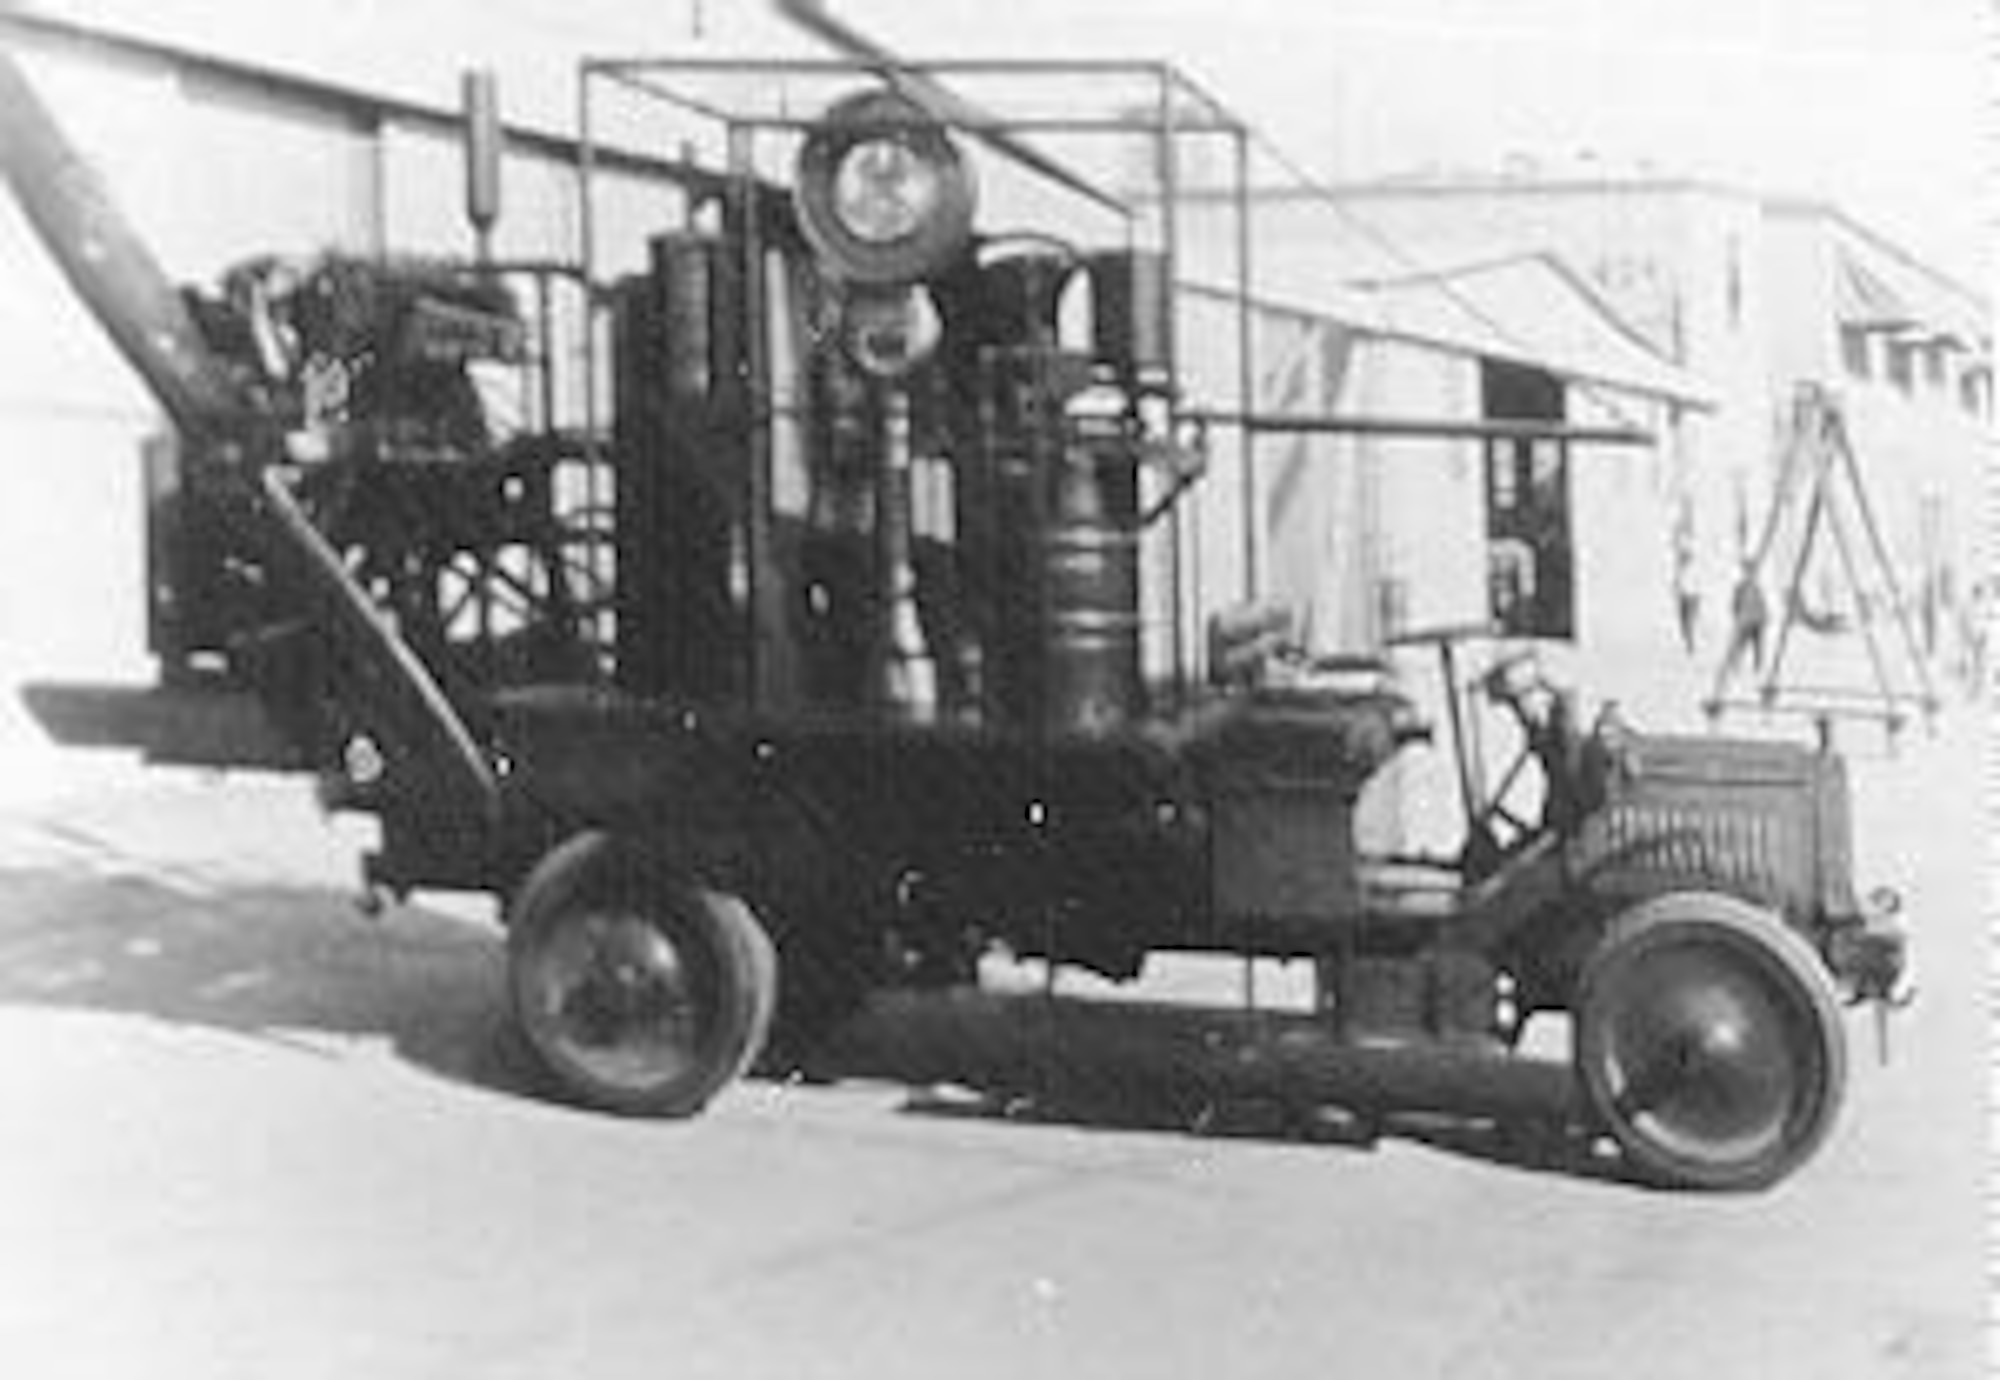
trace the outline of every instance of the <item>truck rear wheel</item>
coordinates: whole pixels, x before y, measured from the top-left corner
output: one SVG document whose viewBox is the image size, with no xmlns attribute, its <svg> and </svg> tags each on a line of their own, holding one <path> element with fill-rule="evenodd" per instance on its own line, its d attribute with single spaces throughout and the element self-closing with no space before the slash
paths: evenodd
<svg viewBox="0 0 2000 1380">
<path fill-rule="evenodd" d="M 769 1032 L 776 1001 L 776 962 L 772 946 L 756 916 L 740 898 L 702 886 L 637 848 L 601 832 L 579 834 L 547 855 L 521 886 L 509 913 L 509 987 L 515 1018 L 531 1052 L 563 1093 L 581 1104 L 624 1114 L 681 1118 L 696 1113 L 755 1060 Z"/>
<path fill-rule="evenodd" d="M 1658 896 L 1618 917 L 1586 965 L 1575 1005 L 1577 1072 L 1589 1107 L 1644 1176 L 1671 1186 L 1710 1190 L 1749 1190 L 1770 1186 L 1804 1163 L 1823 1141 L 1837 1115 L 1845 1084 L 1845 1040 L 1832 983 L 1811 946 L 1770 913 L 1723 894 L 1687 892 Z"/>
</svg>

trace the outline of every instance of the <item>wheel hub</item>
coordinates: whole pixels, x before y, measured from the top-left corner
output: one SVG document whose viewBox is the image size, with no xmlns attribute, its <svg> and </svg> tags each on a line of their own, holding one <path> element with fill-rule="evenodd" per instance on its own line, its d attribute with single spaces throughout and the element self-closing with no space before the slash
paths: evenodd
<svg viewBox="0 0 2000 1380">
<path fill-rule="evenodd" d="M 562 1042 L 570 1056 L 596 1076 L 619 1082 L 650 1083 L 680 1075 L 694 1058 L 700 1033 L 697 996 L 691 974 L 675 945 L 643 916 L 607 913 L 583 918 L 552 945 L 544 963 L 539 1004 L 554 1037 Z"/>
<path fill-rule="evenodd" d="M 1645 990 L 1628 991 L 1622 1008 L 1609 1018 L 1606 1043 L 1607 1077 L 1617 1106 L 1651 1137 L 1676 1154 L 1699 1160 L 1737 1159 L 1766 1152 L 1784 1136 L 1801 1070 L 1783 1014 L 1769 994 L 1739 968 L 1693 948 L 1665 955 L 1638 970 L 1648 978 Z"/>
</svg>

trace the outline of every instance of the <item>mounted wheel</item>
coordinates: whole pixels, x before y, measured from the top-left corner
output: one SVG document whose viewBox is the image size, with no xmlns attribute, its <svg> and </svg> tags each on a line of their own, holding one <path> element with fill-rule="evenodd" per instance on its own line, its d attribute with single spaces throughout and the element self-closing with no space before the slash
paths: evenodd
<svg viewBox="0 0 2000 1380">
<path fill-rule="evenodd" d="M 1575 1005 L 1577 1071 L 1588 1106 L 1644 1176 L 1671 1186 L 1708 1190 L 1749 1190 L 1770 1186 L 1804 1163 L 1823 1141 L 1836 1118 L 1846 1079 L 1844 1034 L 1832 982 L 1812 947 L 1774 915 L 1726 895 L 1690 892 L 1661 896 L 1634 907 L 1615 922 L 1585 967 Z"/>
<path fill-rule="evenodd" d="M 548 854 L 523 884 L 509 913 L 509 986 L 515 1020 L 535 1058 L 564 1094 L 581 1104 L 627 1115 L 682 1117 L 696 1113 L 755 1060 L 768 1034 L 776 1001 L 776 962 L 772 946 L 756 916 L 740 898 L 704 887 L 626 843 L 592 831 L 571 839 Z"/>
</svg>

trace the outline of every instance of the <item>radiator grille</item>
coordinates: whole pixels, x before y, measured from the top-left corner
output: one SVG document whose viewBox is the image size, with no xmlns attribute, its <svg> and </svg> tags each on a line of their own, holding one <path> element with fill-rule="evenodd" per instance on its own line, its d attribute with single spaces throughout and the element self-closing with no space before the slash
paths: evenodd
<svg viewBox="0 0 2000 1380">
<path fill-rule="evenodd" d="M 1772 811 L 1630 803 L 1611 806 L 1593 819 L 1582 840 L 1579 861 L 1587 873 L 1604 882 L 1622 878 L 1648 881 L 1695 882 L 1777 900 L 1789 899 L 1810 874 L 1798 819 Z"/>
</svg>

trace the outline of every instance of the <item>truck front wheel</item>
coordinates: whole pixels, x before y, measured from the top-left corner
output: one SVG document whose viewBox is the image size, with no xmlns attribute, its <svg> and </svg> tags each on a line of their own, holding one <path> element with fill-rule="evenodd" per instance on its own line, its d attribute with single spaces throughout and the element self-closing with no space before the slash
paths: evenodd
<svg viewBox="0 0 2000 1380">
<path fill-rule="evenodd" d="M 1637 905 L 1616 920 L 1586 965 L 1575 1005 L 1577 1072 L 1588 1107 L 1645 1177 L 1680 1188 L 1743 1190 L 1766 1187 L 1793 1171 L 1819 1147 L 1837 1115 L 1846 1077 L 1844 1036 L 1833 985 L 1813 949 L 1776 916 L 1727 895 L 1690 892 L 1661 896 Z"/>
<path fill-rule="evenodd" d="M 580 834 L 554 849 L 537 865 L 515 897 L 508 916 L 509 987 L 514 1016 L 529 1049 L 563 1094 L 584 1105 L 627 1115 L 682 1117 L 698 1112 L 757 1057 L 769 1032 L 777 997 L 774 948 L 757 918 L 741 898 L 703 886 L 626 841 L 595 831 Z"/>
</svg>

